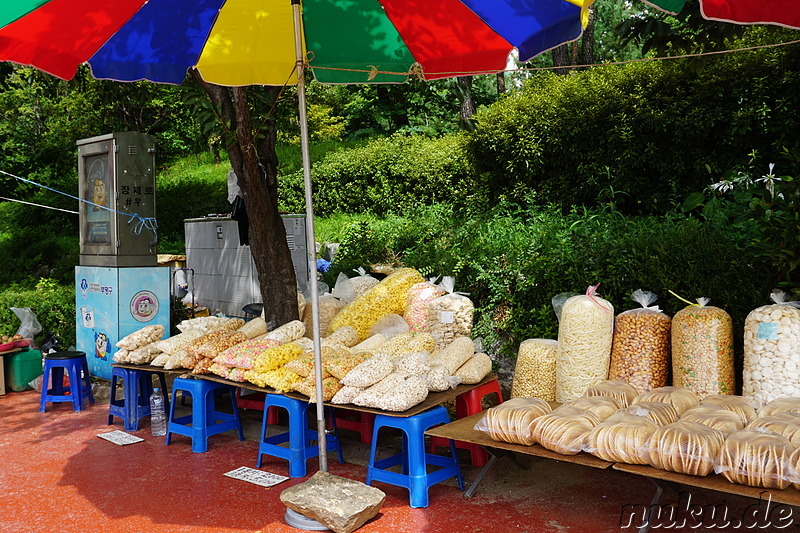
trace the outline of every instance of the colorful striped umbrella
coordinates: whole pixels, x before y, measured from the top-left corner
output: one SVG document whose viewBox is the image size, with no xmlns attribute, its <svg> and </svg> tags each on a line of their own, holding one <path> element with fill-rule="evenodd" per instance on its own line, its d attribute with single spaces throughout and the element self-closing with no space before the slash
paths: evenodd
<svg viewBox="0 0 800 533">
<path fill-rule="evenodd" d="M 144 79 L 164 83 L 182 83 L 189 67 L 196 67 L 207 82 L 230 86 L 296 83 L 294 26 L 291 0 L 120 0 L 101 2 L 97 0 L 4 0 L 0 8 L 0 59 L 34 66 L 61 78 L 71 78 L 80 64 L 88 62 L 96 78 L 129 81 Z M 580 36 L 591 0 L 302 0 L 303 47 L 317 80 L 330 83 L 403 82 L 409 73 L 419 72 L 427 79 L 503 71 L 512 48 L 517 48 L 523 61 Z"/>
</svg>

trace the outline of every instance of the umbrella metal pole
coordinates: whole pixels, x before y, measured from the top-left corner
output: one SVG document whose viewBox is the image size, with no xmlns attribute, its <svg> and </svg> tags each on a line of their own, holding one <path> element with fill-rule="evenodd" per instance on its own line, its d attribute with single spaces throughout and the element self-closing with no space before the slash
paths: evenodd
<svg viewBox="0 0 800 533">
<path fill-rule="evenodd" d="M 303 33 L 300 0 L 291 0 L 294 22 L 295 45 L 297 64 L 297 90 L 299 103 L 300 133 L 306 212 L 306 233 L 308 268 L 311 296 L 312 314 L 313 349 L 315 365 L 315 379 L 319 464 L 320 471 L 328 472 L 327 457 L 326 425 L 323 401 L 323 387 L 321 349 L 319 323 L 319 302 L 316 261 L 316 248 L 310 167 L 310 156 L 308 142 L 308 133 L 306 99 L 304 80 L 304 72 L 305 66 L 302 43 Z"/>
</svg>

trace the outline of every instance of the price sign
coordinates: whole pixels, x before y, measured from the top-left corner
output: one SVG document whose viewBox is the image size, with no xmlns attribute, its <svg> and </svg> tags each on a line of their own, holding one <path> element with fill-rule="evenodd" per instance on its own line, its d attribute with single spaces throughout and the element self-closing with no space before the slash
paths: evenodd
<svg viewBox="0 0 800 533">
<path fill-rule="evenodd" d="M 454 321 L 454 312 L 452 311 L 442 311 L 441 310 L 439 319 L 440 318 L 439 322 L 443 324 L 452 324 Z"/>
<path fill-rule="evenodd" d="M 776 340 L 779 327 L 780 327 L 780 323 L 776 322 L 760 322 L 758 327 L 757 338 L 759 339 L 772 340 Z"/>
</svg>

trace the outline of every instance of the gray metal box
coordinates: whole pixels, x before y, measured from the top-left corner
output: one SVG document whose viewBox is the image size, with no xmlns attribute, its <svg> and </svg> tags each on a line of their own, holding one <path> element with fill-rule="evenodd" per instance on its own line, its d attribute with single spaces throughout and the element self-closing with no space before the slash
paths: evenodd
<svg viewBox="0 0 800 533">
<path fill-rule="evenodd" d="M 80 223 L 80 265 L 85 266 L 121 267 L 126 266 L 157 266 L 156 248 L 157 242 L 156 231 L 140 226 L 140 219 L 155 219 L 155 138 L 135 131 L 105 135 L 77 141 L 78 153 L 79 197 L 84 200 L 79 203 Z"/>
<path fill-rule="evenodd" d="M 212 312 L 218 309 L 227 315 L 242 316 L 242 306 L 262 301 L 256 269 L 249 246 L 240 246 L 237 222 L 229 217 L 207 217 L 184 220 L 187 266 L 195 272 L 194 289 L 195 303 L 208 307 Z M 304 291 L 309 286 L 306 245 L 305 215 L 283 215 L 287 241 L 291 253 L 299 290 Z"/>
</svg>

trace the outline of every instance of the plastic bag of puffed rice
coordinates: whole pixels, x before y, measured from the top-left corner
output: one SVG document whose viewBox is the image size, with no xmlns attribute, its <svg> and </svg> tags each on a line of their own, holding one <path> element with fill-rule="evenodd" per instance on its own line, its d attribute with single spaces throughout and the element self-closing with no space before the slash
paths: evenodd
<svg viewBox="0 0 800 533">
<path fill-rule="evenodd" d="M 303 322 L 296 320 L 283 325 L 267 333 L 264 339 L 273 339 L 278 341 L 282 344 L 288 343 L 296 340 L 302 338 L 305 333 L 305 326 Z"/>
<path fill-rule="evenodd" d="M 366 389 L 353 399 L 352 404 L 397 412 L 404 411 L 424 401 L 428 395 L 428 389 L 424 377 L 418 376 L 411 376 L 405 379 L 401 374 L 393 373 L 374 385 Z"/>
<path fill-rule="evenodd" d="M 342 384 L 347 386 L 368 387 L 380 381 L 393 372 L 394 368 L 393 361 L 389 357 L 382 355 L 377 355 L 361 363 L 352 370 L 346 374 L 342 380 Z"/>
<path fill-rule="evenodd" d="M 204 335 L 201 331 L 195 330 L 190 330 L 158 342 L 158 349 L 163 352 L 171 355 L 187 346 L 191 342 L 199 338 Z"/>
<path fill-rule="evenodd" d="M 486 353 L 477 353 L 457 369 L 453 376 L 460 378 L 462 384 L 477 384 L 492 371 L 492 360 Z"/>
<path fill-rule="evenodd" d="M 124 337 L 115 344 L 116 347 L 130 350 L 134 350 L 138 348 L 161 340 L 165 331 L 164 325 L 148 325 Z"/>
</svg>

